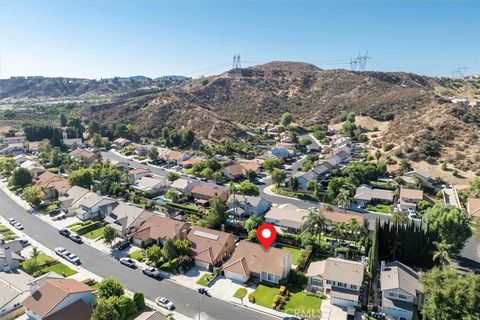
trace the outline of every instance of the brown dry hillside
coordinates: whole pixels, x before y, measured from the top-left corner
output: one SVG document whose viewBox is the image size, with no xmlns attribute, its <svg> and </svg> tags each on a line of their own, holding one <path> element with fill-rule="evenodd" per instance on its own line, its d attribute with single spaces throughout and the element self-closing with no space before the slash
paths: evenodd
<svg viewBox="0 0 480 320">
<path fill-rule="evenodd" d="M 393 120 L 385 131 L 385 139 L 401 146 L 417 145 L 421 140 L 430 139 L 437 140 L 440 153 L 449 154 L 453 146 L 457 146 L 458 137 L 471 147 L 479 147 L 478 137 L 473 137 L 479 128 L 480 119 L 477 111 L 460 109 L 447 103 L 448 99 L 439 93 L 445 84 L 439 79 L 401 72 L 355 72 L 344 70 L 323 70 L 311 64 L 291 62 L 273 62 L 249 68 L 233 70 L 201 80 L 190 81 L 183 85 L 161 93 L 144 96 L 117 103 L 86 108 L 83 112 L 85 119 L 99 118 L 110 123 L 117 122 L 131 123 L 139 135 L 149 135 L 151 129 L 171 125 L 178 129 L 193 128 L 199 136 L 215 141 L 235 136 L 243 132 L 240 123 L 249 122 L 258 124 L 277 119 L 284 112 L 292 112 L 296 122 L 307 124 L 317 122 L 331 122 L 346 112 L 354 111 L 358 115 L 371 117 L 377 120 Z M 450 87 L 444 92 L 455 93 L 455 87 Z"/>
</svg>

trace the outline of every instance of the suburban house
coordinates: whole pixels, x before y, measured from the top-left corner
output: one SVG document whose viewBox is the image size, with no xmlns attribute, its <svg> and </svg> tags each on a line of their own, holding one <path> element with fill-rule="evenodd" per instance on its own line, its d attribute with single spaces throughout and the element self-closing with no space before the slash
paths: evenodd
<svg viewBox="0 0 480 320">
<path fill-rule="evenodd" d="M 290 204 L 283 204 L 276 207 L 267 212 L 264 218 L 266 223 L 269 223 L 277 227 L 277 230 L 281 232 L 292 233 L 300 233 L 303 229 L 304 217 L 308 213 L 300 211 L 296 206 Z"/>
<path fill-rule="evenodd" d="M 183 168 L 189 168 L 193 167 L 196 163 L 199 163 L 203 161 L 201 158 L 189 158 L 189 159 L 182 161 L 181 164 Z"/>
<path fill-rule="evenodd" d="M 336 139 L 335 139 L 330 142 L 330 147 L 335 148 L 340 148 L 346 146 L 350 146 L 351 144 L 351 139 L 347 137 L 340 137 Z"/>
<path fill-rule="evenodd" d="M 317 179 L 322 179 L 335 167 L 327 161 L 316 164 L 315 167 L 311 170 L 317 175 Z"/>
<path fill-rule="evenodd" d="M 250 160 L 252 161 L 245 161 L 240 163 L 246 171 L 251 171 L 257 174 L 261 172 L 261 165 L 259 161 L 255 160 Z"/>
<path fill-rule="evenodd" d="M 45 195 L 45 199 L 49 200 L 50 199 L 54 199 L 64 194 L 71 188 L 70 184 L 67 179 L 62 178 L 55 174 L 48 171 L 46 171 L 39 176 L 34 182 L 37 185 L 41 188 Z"/>
<path fill-rule="evenodd" d="M 131 142 L 130 140 L 123 138 L 118 138 L 114 140 L 112 144 L 112 147 L 117 148 L 123 148 L 129 145 Z"/>
<path fill-rule="evenodd" d="M 194 181 L 181 178 L 178 179 L 174 181 L 173 181 L 169 187 L 170 188 L 175 190 L 183 194 L 190 192 L 192 192 L 191 191 L 193 187 L 193 182 Z"/>
<path fill-rule="evenodd" d="M 473 217 L 480 217 L 480 198 L 469 198 L 467 204 L 467 212 Z"/>
<path fill-rule="evenodd" d="M 430 175 L 428 172 L 421 170 L 414 170 L 404 174 L 404 175 L 400 177 L 407 183 L 413 184 L 417 185 L 417 180 L 422 182 L 428 185 L 431 185 L 435 183 L 435 181 Z"/>
<path fill-rule="evenodd" d="M 13 271 L 19 268 L 21 262 L 25 260 L 25 259 L 15 252 L 10 246 L 11 245 L 2 245 L 2 247 L 0 247 L 0 271 L 8 272 Z"/>
<path fill-rule="evenodd" d="M 23 143 L 10 143 L 2 148 L 0 146 L 0 154 L 5 155 L 17 155 L 21 154 L 25 152 L 25 149 Z"/>
<path fill-rule="evenodd" d="M 424 296 L 420 282 L 418 273 L 409 267 L 397 261 L 385 264 L 384 262 L 381 263 L 380 282 L 380 287 L 382 295 L 382 300 L 381 311 L 387 315 L 399 320 L 401 319 L 410 320 L 412 319 L 414 314 L 422 304 L 424 300 Z"/>
<path fill-rule="evenodd" d="M 276 146 L 271 149 L 271 151 L 270 151 L 273 156 L 284 159 L 291 157 L 292 155 L 289 150 L 285 147 L 280 146 Z"/>
<path fill-rule="evenodd" d="M 354 307 L 360 305 L 360 289 L 363 283 L 365 267 L 361 262 L 354 261 L 338 258 L 327 258 L 329 259 L 313 262 L 311 263 L 307 271 L 306 275 L 308 279 L 308 285 L 307 289 L 312 292 L 320 292 L 330 296 L 332 304 L 343 308 Z"/>
<path fill-rule="evenodd" d="M 335 154 L 332 154 L 326 157 L 326 162 L 330 164 L 332 167 L 336 167 L 340 165 L 342 162 L 342 158 L 339 156 Z"/>
<path fill-rule="evenodd" d="M 59 197 L 59 208 L 63 211 L 67 213 L 73 213 L 79 206 L 80 201 L 89 197 L 95 195 L 95 193 L 90 191 L 87 189 L 77 186 L 72 186 L 66 193 Z"/>
<path fill-rule="evenodd" d="M 222 268 L 226 278 L 243 283 L 247 282 L 250 278 L 254 278 L 266 282 L 278 284 L 280 280 L 287 277 L 292 267 L 292 253 L 288 251 L 272 247 L 266 252 L 260 244 L 242 240 L 238 245 L 232 257 L 226 262 Z"/>
<path fill-rule="evenodd" d="M 133 188 L 149 194 L 154 195 L 159 193 L 167 188 L 168 186 L 167 180 L 163 177 L 158 176 L 152 177 L 148 177 L 144 176 L 134 182 L 131 186 Z"/>
<path fill-rule="evenodd" d="M 246 218 L 252 215 L 257 216 L 257 217 L 261 216 L 270 208 L 271 204 L 266 200 L 260 197 L 253 196 L 235 195 L 231 194 L 227 202 L 228 207 L 233 213 L 237 213 L 236 209 L 240 208 L 242 212 L 241 217 Z"/>
<path fill-rule="evenodd" d="M 168 162 L 172 162 L 178 164 L 191 158 L 192 157 L 188 154 L 173 150 L 169 150 L 166 155 L 165 160 Z"/>
<path fill-rule="evenodd" d="M 207 201 L 211 198 L 215 196 L 218 196 L 220 200 L 224 202 L 228 200 L 228 193 L 224 190 L 220 189 L 216 187 L 211 187 L 201 184 L 197 184 L 192 188 L 191 192 L 193 197 L 198 200 L 203 200 Z"/>
<path fill-rule="evenodd" d="M 326 221 L 326 226 L 328 227 L 332 225 L 334 223 L 349 223 L 353 220 L 355 220 L 358 224 L 366 227 L 367 223 L 367 221 L 363 216 L 352 214 L 327 210 L 320 209 L 319 212 L 321 215 L 325 217 Z"/>
<path fill-rule="evenodd" d="M 129 164 L 123 161 L 112 160 L 111 162 L 111 166 L 112 165 L 116 168 L 123 171 L 124 170 L 128 170 L 129 168 Z"/>
<path fill-rule="evenodd" d="M 131 235 L 133 243 L 140 246 L 145 246 L 153 243 L 160 244 L 162 243 L 164 239 L 179 240 L 183 240 L 187 238 L 187 233 L 190 227 L 188 223 L 170 218 L 151 215 L 142 223 L 138 227 Z"/>
<path fill-rule="evenodd" d="M 342 147 L 342 148 L 335 151 L 334 155 L 338 156 L 340 158 L 342 163 L 346 163 L 352 160 L 351 152 L 351 148 L 349 147 Z"/>
<path fill-rule="evenodd" d="M 29 160 L 32 161 L 34 161 L 36 158 L 34 156 L 22 154 L 19 154 L 14 157 L 15 164 L 16 166 L 20 166 L 23 163 Z"/>
<path fill-rule="evenodd" d="M 399 202 L 398 206 L 400 210 L 405 211 L 411 211 L 415 212 L 417 204 L 422 200 L 423 200 L 423 192 L 422 190 L 410 189 L 401 188 L 399 198 Z"/>
<path fill-rule="evenodd" d="M 222 168 L 221 171 L 226 177 L 232 180 L 242 178 L 247 176 L 247 172 L 252 171 L 250 172 L 259 173 L 260 171 L 260 166 L 257 162 L 253 161 L 248 161 L 250 162 L 233 163 Z"/>
<path fill-rule="evenodd" d="M 15 319 L 23 313 L 22 306 L 22 302 L 30 293 L 28 283 L 31 277 L 23 274 L 19 275 L 18 273 L 0 273 L 0 319 Z"/>
<path fill-rule="evenodd" d="M 29 320 L 41 320 L 45 319 L 52 320 L 62 320 L 66 319 L 73 320 L 91 320 L 92 312 L 95 301 L 93 294 L 94 289 L 83 283 L 72 279 L 51 279 L 38 286 L 33 284 L 31 287 L 31 295 L 22 302 L 25 308 L 25 312 Z"/>
<path fill-rule="evenodd" d="M 303 190 L 307 190 L 309 180 L 310 181 L 314 181 L 316 182 L 318 178 L 318 176 L 314 170 L 309 170 L 311 171 L 303 172 L 299 172 L 294 174 L 294 175 L 297 179 L 298 180 L 299 188 Z"/>
<path fill-rule="evenodd" d="M 86 198 L 80 200 L 78 204 L 78 208 L 74 211 L 77 218 L 83 221 L 95 219 L 102 219 L 108 215 L 112 213 L 112 211 L 118 204 L 116 200 L 101 195 L 93 194 Z"/>
<path fill-rule="evenodd" d="M 122 237 L 126 237 L 127 234 L 130 233 L 132 226 L 140 221 L 144 221 L 154 214 L 144 209 L 131 204 L 123 203 L 119 203 L 119 205 L 114 208 L 110 214 L 105 217 L 104 221 L 110 224 L 110 226 L 117 230 Z"/>
<path fill-rule="evenodd" d="M 22 143 L 22 144 L 26 142 L 26 138 L 25 135 L 17 132 L 15 135 L 7 137 L 8 136 L 2 136 L 4 143 L 8 144 L 17 143 Z"/>
<path fill-rule="evenodd" d="M 151 171 L 149 169 L 145 168 L 136 168 L 129 171 L 129 175 L 132 176 L 133 180 L 133 181 L 137 181 L 139 179 L 143 177 L 149 176 L 151 173 Z"/>
<path fill-rule="evenodd" d="M 356 189 L 356 193 L 354 197 L 354 200 L 358 207 L 365 208 L 369 204 L 378 204 L 376 203 L 390 204 L 393 202 L 394 192 L 390 190 L 378 189 L 373 188 L 368 185 L 362 185 Z"/>
<path fill-rule="evenodd" d="M 188 233 L 187 238 L 192 243 L 191 250 L 197 266 L 210 270 L 217 265 L 229 257 L 235 249 L 235 238 L 232 234 L 221 231 L 199 227 L 195 227 Z"/>
<path fill-rule="evenodd" d="M 36 162 L 31 160 L 27 160 L 20 165 L 20 167 L 27 169 L 32 175 L 33 180 L 34 179 L 37 179 L 39 176 L 40 175 L 46 171 L 46 170 L 43 166 Z"/>
<path fill-rule="evenodd" d="M 69 153 L 70 156 L 75 159 L 84 161 L 85 162 L 89 164 L 93 163 L 96 160 L 97 156 L 95 153 L 86 149 L 82 149 L 78 148 Z"/>
</svg>

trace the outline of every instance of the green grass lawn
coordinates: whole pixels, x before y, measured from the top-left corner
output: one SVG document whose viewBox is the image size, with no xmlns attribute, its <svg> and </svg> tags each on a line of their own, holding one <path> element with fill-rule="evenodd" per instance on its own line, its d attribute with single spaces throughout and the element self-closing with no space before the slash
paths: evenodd
<svg viewBox="0 0 480 320">
<path fill-rule="evenodd" d="M 2 239 L 6 241 L 17 239 L 18 237 L 15 233 L 5 226 L 0 224 L 0 234 L 2 234 L 4 238 Z"/>
<path fill-rule="evenodd" d="M 50 272 L 55 272 L 60 275 L 62 275 L 66 277 L 73 275 L 77 273 L 78 272 L 61 263 L 57 263 L 57 264 L 44 268 L 43 268 L 36 272 L 36 273 L 40 273 L 39 272 L 43 274 Z"/>
<path fill-rule="evenodd" d="M 67 227 L 72 231 L 74 232 L 78 232 L 78 230 L 82 228 L 95 223 L 96 222 L 91 220 L 89 221 L 75 223 Z"/>
<path fill-rule="evenodd" d="M 233 295 L 236 299 L 237 298 L 241 299 L 245 297 L 248 292 L 247 289 L 243 288 L 238 289 Z"/>
<path fill-rule="evenodd" d="M 45 254 L 40 252 L 37 257 L 37 262 L 38 266 L 42 266 L 46 264 L 47 263 L 55 261 L 55 259 Z M 22 267 L 25 267 L 28 260 L 33 260 L 33 257 L 29 258 L 29 259 L 22 262 Z"/>
<path fill-rule="evenodd" d="M 367 209 L 371 211 L 372 211 L 389 214 L 390 212 L 390 205 L 382 204 L 378 204 L 374 206 L 372 205 L 368 205 Z"/>
<path fill-rule="evenodd" d="M 284 247 L 279 247 L 282 249 L 288 251 L 292 253 L 292 264 L 296 265 L 301 255 L 301 249 L 287 246 L 282 246 Z"/>
<path fill-rule="evenodd" d="M 212 280 L 214 277 L 213 275 L 209 273 L 205 273 L 200 279 L 196 281 L 196 283 L 204 286 L 208 286 L 208 285 Z"/>
<path fill-rule="evenodd" d="M 138 250 L 129 254 L 129 257 L 138 261 L 142 262 L 144 261 L 144 257 L 143 255 L 144 251 L 142 250 Z"/>
<path fill-rule="evenodd" d="M 82 235 L 88 238 L 93 240 L 98 238 L 102 236 L 103 236 L 105 227 L 101 227 L 101 228 L 96 229 Z"/>
<path fill-rule="evenodd" d="M 271 309 L 273 300 L 279 289 L 277 287 L 273 287 L 267 286 L 263 284 L 259 284 L 254 292 L 255 302 L 257 304 Z"/>
<path fill-rule="evenodd" d="M 81 223 L 83 222 L 80 221 L 76 222 L 66 226 L 66 228 L 71 229 L 76 226 L 79 226 L 83 224 Z"/>
<path fill-rule="evenodd" d="M 320 297 L 314 296 L 305 295 L 300 288 L 300 290 L 291 291 L 290 299 L 286 303 L 283 310 L 287 313 L 292 314 L 298 313 L 298 310 L 304 310 L 305 314 L 314 315 L 316 319 L 320 314 L 320 307 L 322 300 Z"/>
</svg>

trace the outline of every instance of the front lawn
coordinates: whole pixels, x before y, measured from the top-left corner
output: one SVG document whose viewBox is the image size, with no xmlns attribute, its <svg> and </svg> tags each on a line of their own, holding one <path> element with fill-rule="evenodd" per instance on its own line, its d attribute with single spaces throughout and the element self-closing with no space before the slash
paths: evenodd
<svg viewBox="0 0 480 320">
<path fill-rule="evenodd" d="M 368 205 L 367 209 L 371 211 L 388 214 L 391 212 L 390 207 L 390 205 L 382 204 L 378 204 L 374 206 L 372 205 Z"/>
<path fill-rule="evenodd" d="M 292 253 L 292 264 L 297 265 L 298 259 L 300 258 L 301 254 L 301 249 L 288 246 L 279 247 L 282 249 Z"/>
<path fill-rule="evenodd" d="M 301 289 L 291 289 L 290 294 L 290 299 L 286 303 L 284 307 L 284 312 L 291 314 L 296 314 L 300 310 L 304 311 L 301 313 L 310 315 L 317 320 L 320 314 L 320 307 L 322 302 L 322 298 L 315 296 L 307 295 L 303 293 Z"/>
<path fill-rule="evenodd" d="M 8 228 L 0 224 L 0 234 L 2 234 L 4 238 L 2 239 L 5 241 L 13 240 L 18 238 L 18 236 L 12 231 Z"/>
<path fill-rule="evenodd" d="M 145 260 L 144 255 L 144 251 L 142 250 L 138 250 L 131 252 L 129 255 L 129 257 L 136 260 L 140 262 L 143 262 Z"/>
<path fill-rule="evenodd" d="M 49 272 L 54 272 L 60 275 L 67 277 L 75 274 L 78 273 L 78 272 L 70 268 L 62 263 L 58 263 L 51 266 L 43 268 L 34 273 L 36 274 L 34 275 L 39 276 L 45 274 Z"/>
<path fill-rule="evenodd" d="M 262 284 L 259 284 L 254 292 L 255 302 L 257 304 L 271 309 L 273 300 L 279 289 L 277 287 L 273 287 Z"/>
<path fill-rule="evenodd" d="M 212 281 L 214 277 L 213 275 L 209 273 L 205 273 L 200 279 L 195 282 L 203 286 L 208 286 L 211 281 Z"/>
<path fill-rule="evenodd" d="M 103 236 L 105 227 L 100 227 L 100 228 L 93 230 L 82 235 L 90 239 L 94 240 L 102 236 Z"/>
<path fill-rule="evenodd" d="M 236 298 L 241 299 L 243 299 L 246 295 L 248 293 L 247 289 L 243 288 L 239 288 L 234 294 L 233 296 Z"/>
<path fill-rule="evenodd" d="M 40 276 L 49 272 L 55 272 L 66 277 L 78 273 L 76 271 L 63 264 L 59 262 L 53 258 L 41 252 L 40 252 L 36 258 L 32 257 L 22 262 L 21 268 L 29 274 L 35 277 Z"/>
</svg>

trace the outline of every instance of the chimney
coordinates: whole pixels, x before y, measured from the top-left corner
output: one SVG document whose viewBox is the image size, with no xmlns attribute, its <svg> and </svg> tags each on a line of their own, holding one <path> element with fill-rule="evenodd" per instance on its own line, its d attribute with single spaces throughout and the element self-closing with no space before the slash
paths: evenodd
<svg viewBox="0 0 480 320">
<path fill-rule="evenodd" d="M 181 229 L 179 224 L 175 224 L 175 233 L 177 241 L 179 239 L 181 239 L 181 232 L 180 228 Z"/>
<path fill-rule="evenodd" d="M 288 258 L 289 256 L 288 255 L 284 253 L 282 256 L 283 263 L 283 267 L 285 268 L 283 268 L 285 275 L 284 273 L 283 277 L 287 277 L 288 275 L 288 271 L 289 273 L 290 268 L 286 267 L 290 264 L 288 262 L 289 259 Z"/>
<path fill-rule="evenodd" d="M 381 265 L 380 269 L 382 272 L 385 268 L 385 261 L 381 261 Z"/>
<path fill-rule="evenodd" d="M 187 233 L 188 233 L 187 229 L 183 229 L 181 232 L 181 239 L 183 240 L 187 239 Z"/>
<path fill-rule="evenodd" d="M 6 263 L 11 267 L 12 267 L 13 260 L 12 257 L 12 252 L 10 247 L 8 246 L 4 248 L 4 254 Z"/>
<path fill-rule="evenodd" d="M 101 190 L 97 190 L 96 193 L 97 196 L 101 196 Z"/>
<path fill-rule="evenodd" d="M 224 232 L 225 232 L 225 226 L 223 223 L 221 226 L 221 231 Z"/>
<path fill-rule="evenodd" d="M 32 296 L 38 291 L 39 287 L 37 283 L 38 282 L 33 282 L 30 286 L 30 292 Z"/>
</svg>

